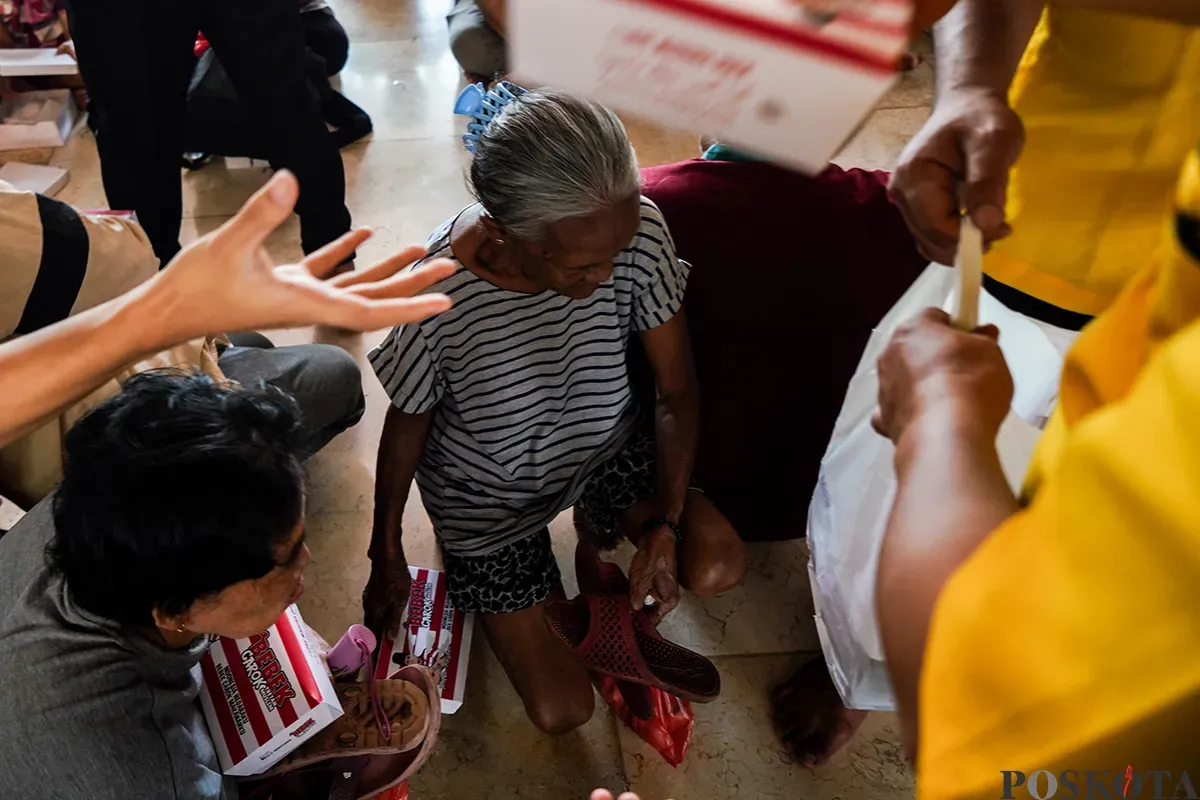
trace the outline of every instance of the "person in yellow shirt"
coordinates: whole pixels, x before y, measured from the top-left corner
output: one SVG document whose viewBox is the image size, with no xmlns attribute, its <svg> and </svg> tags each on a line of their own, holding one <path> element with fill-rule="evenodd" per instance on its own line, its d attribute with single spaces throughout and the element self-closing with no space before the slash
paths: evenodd
<svg viewBox="0 0 1200 800">
<path fill-rule="evenodd" d="M 984 291 L 1009 309 L 1032 319 L 1060 353 L 1093 317 L 1107 308 L 1133 273 L 1161 245 L 1160 227 L 1181 162 L 1200 136 L 1200 28 L 1195 27 L 1199 3 L 1182 0 L 1050 0 L 960 0 L 935 27 L 937 99 L 929 120 L 906 146 L 889 187 L 923 253 L 936 262 L 952 264 L 957 246 L 960 207 L 965 207 L 991 247 L 984 261 Z M 787 746 L 802 763 L 817 766 L 853 737 L 866 712 L 845 709 L 824 664 L 819 659 L 803 666 L 773 694 L 774 719 Z M 948 276 L 932 272 L 917 281 L 924 305 L 942 303 Z M 828 485 L 858 485 L 856 481 L 834 474 Z M 888 455 L 882 451 L 873 469 L 886 471 Z"/>
<path fill-rule="evenodd" d="M 1067 357 L 1057 415 L 1039 445 L 1022 499 L 1013 496 L 1001 472 L 993 443 L 1013 387 L 992 329 L 966 333 L 951 328 L 943 312 L 931 310 L 899 331 L 879 361 L 880 405 L 875 427 L 895 442 L 899 488 L 881 553 L 877 592 L 880 627 L 907 740 L 917 756 L 918 796 L 924 798 L 1045 797 L 1054 784 L 1077 797 L 1195 798 L 1200 778 L 1200 593 L 1200 315 L 1200 151 L 1187 160 L 1178 190 L 1177 209 L 1161 256 L 1133 279 L 1107 312 L 1084 331 Z"/>
</svg>

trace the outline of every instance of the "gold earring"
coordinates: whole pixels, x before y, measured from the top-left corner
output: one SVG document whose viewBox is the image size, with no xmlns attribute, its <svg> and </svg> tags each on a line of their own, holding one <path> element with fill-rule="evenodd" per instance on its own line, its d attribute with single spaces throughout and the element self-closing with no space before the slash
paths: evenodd
<svg viewBox="0 0 1200 800">
<path fill-rule="evenodd" d="M 182 633 L 186 630 L 186 624 L 184 623 L 180 623 L 175 632 Z"/>
<path fill-rule="evenodd" d="M 505 244 L 504 240 L 501 238 L 496 238 L 495 240 L 494 238 L 494 243 L 501 246 Z"/>
</svg>

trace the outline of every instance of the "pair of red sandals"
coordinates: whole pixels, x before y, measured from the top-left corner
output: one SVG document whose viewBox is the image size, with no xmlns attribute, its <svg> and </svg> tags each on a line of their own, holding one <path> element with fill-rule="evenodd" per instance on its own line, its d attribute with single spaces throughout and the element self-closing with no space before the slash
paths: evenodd
<svg viewBox="0 0 1200 800">
<path fill-rule="evenodd" d="M 720 676 L 712 662 L 700 655 L 665 639 L 659 634 L 646 611 L 632 609 L 628 579 L 617 565 L 596 559 L 580 547 L 576 554 L 576 568 L 581 594 L 570 601 L 551 601 L 546 608 L 546 620 L 550 630 L 570 651 L 575 658 L 595 673 L 614 678 L 627 705 L 636 716 L 646 720 L 652 712 L 652 701 L 645 687 L 653 687 L 691 702 L 706 703 L 716 699 L 720 692 Z"/>
</svg>

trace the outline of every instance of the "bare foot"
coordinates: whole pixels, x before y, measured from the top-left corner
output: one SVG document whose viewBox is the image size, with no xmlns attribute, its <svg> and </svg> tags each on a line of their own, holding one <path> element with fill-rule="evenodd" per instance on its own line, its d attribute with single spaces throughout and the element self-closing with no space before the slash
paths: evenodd
<svg viewBox="0 0 1200 800">
<path fill-rule="evenodd" d="M 772 692 L 772 716 L 777 731 L 797 762 L 809 767 L 817 767 L 826 763 L 831 756 L 849 742 L 865 719 L 868 712 L 845 708 L 829 674 L 823 657 L 819 656 L 805 663 L 785 682 Z"/>
</svg>

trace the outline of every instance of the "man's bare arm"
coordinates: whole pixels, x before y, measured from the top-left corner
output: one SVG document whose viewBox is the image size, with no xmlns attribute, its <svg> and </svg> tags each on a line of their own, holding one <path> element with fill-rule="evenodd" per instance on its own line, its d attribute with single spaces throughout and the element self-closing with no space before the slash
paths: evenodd
<svg viewBox="0 0 1200 800">
<path fill-rule="evenodd" d="M 961 0 L 935 25 L 934 32 L 937 68 L 936 73 L 938 98 L 955 91 L 987 91 L 1005 97 L 1022 55 L 1029 42 L 1045 4 L 1043 0 Z"/>
<path fill-rule="evenodd" d="M 1017 511 L 1017 504 L 1000 466 L 993 437 L 965 434 L 943 420 L 927 419 L 909 429 L 898 445 L 895 460 L 898 487 L 879 560 L 876 595 L 879 625 L 905 738 L 913 756 L 918 745 L 918 688 L 928 630 L 937 597 L 953 572 L 1002 522 Z"/>
<path fill-rule="evenodd" d="M 324 278 L 371 235 L 366 229 L 351 232 L 294 265 L 276 266 L 262 246 L 267 236 L 290 215 L 299 191 L 293 176 L 282 170 L 251 198 L 235 216 L 213 232 L 189 244 L 166 269 L 124 295 L 28 335 L 0 343 L 0 445 L 11 442 L 61 412 L 132 363 L 152 353 L 199 336 L 228 331 L 282 328 L 324 323 L 366 331 L 419 320 L 450 307 L 449 299 L 440 295 L 413 296 L 454 271 L 453 263 L 442 260 L 416 270 L 403 269 L 425 255 L 422 247 L 407 248 L 370 269 Z"/>
</svg>

